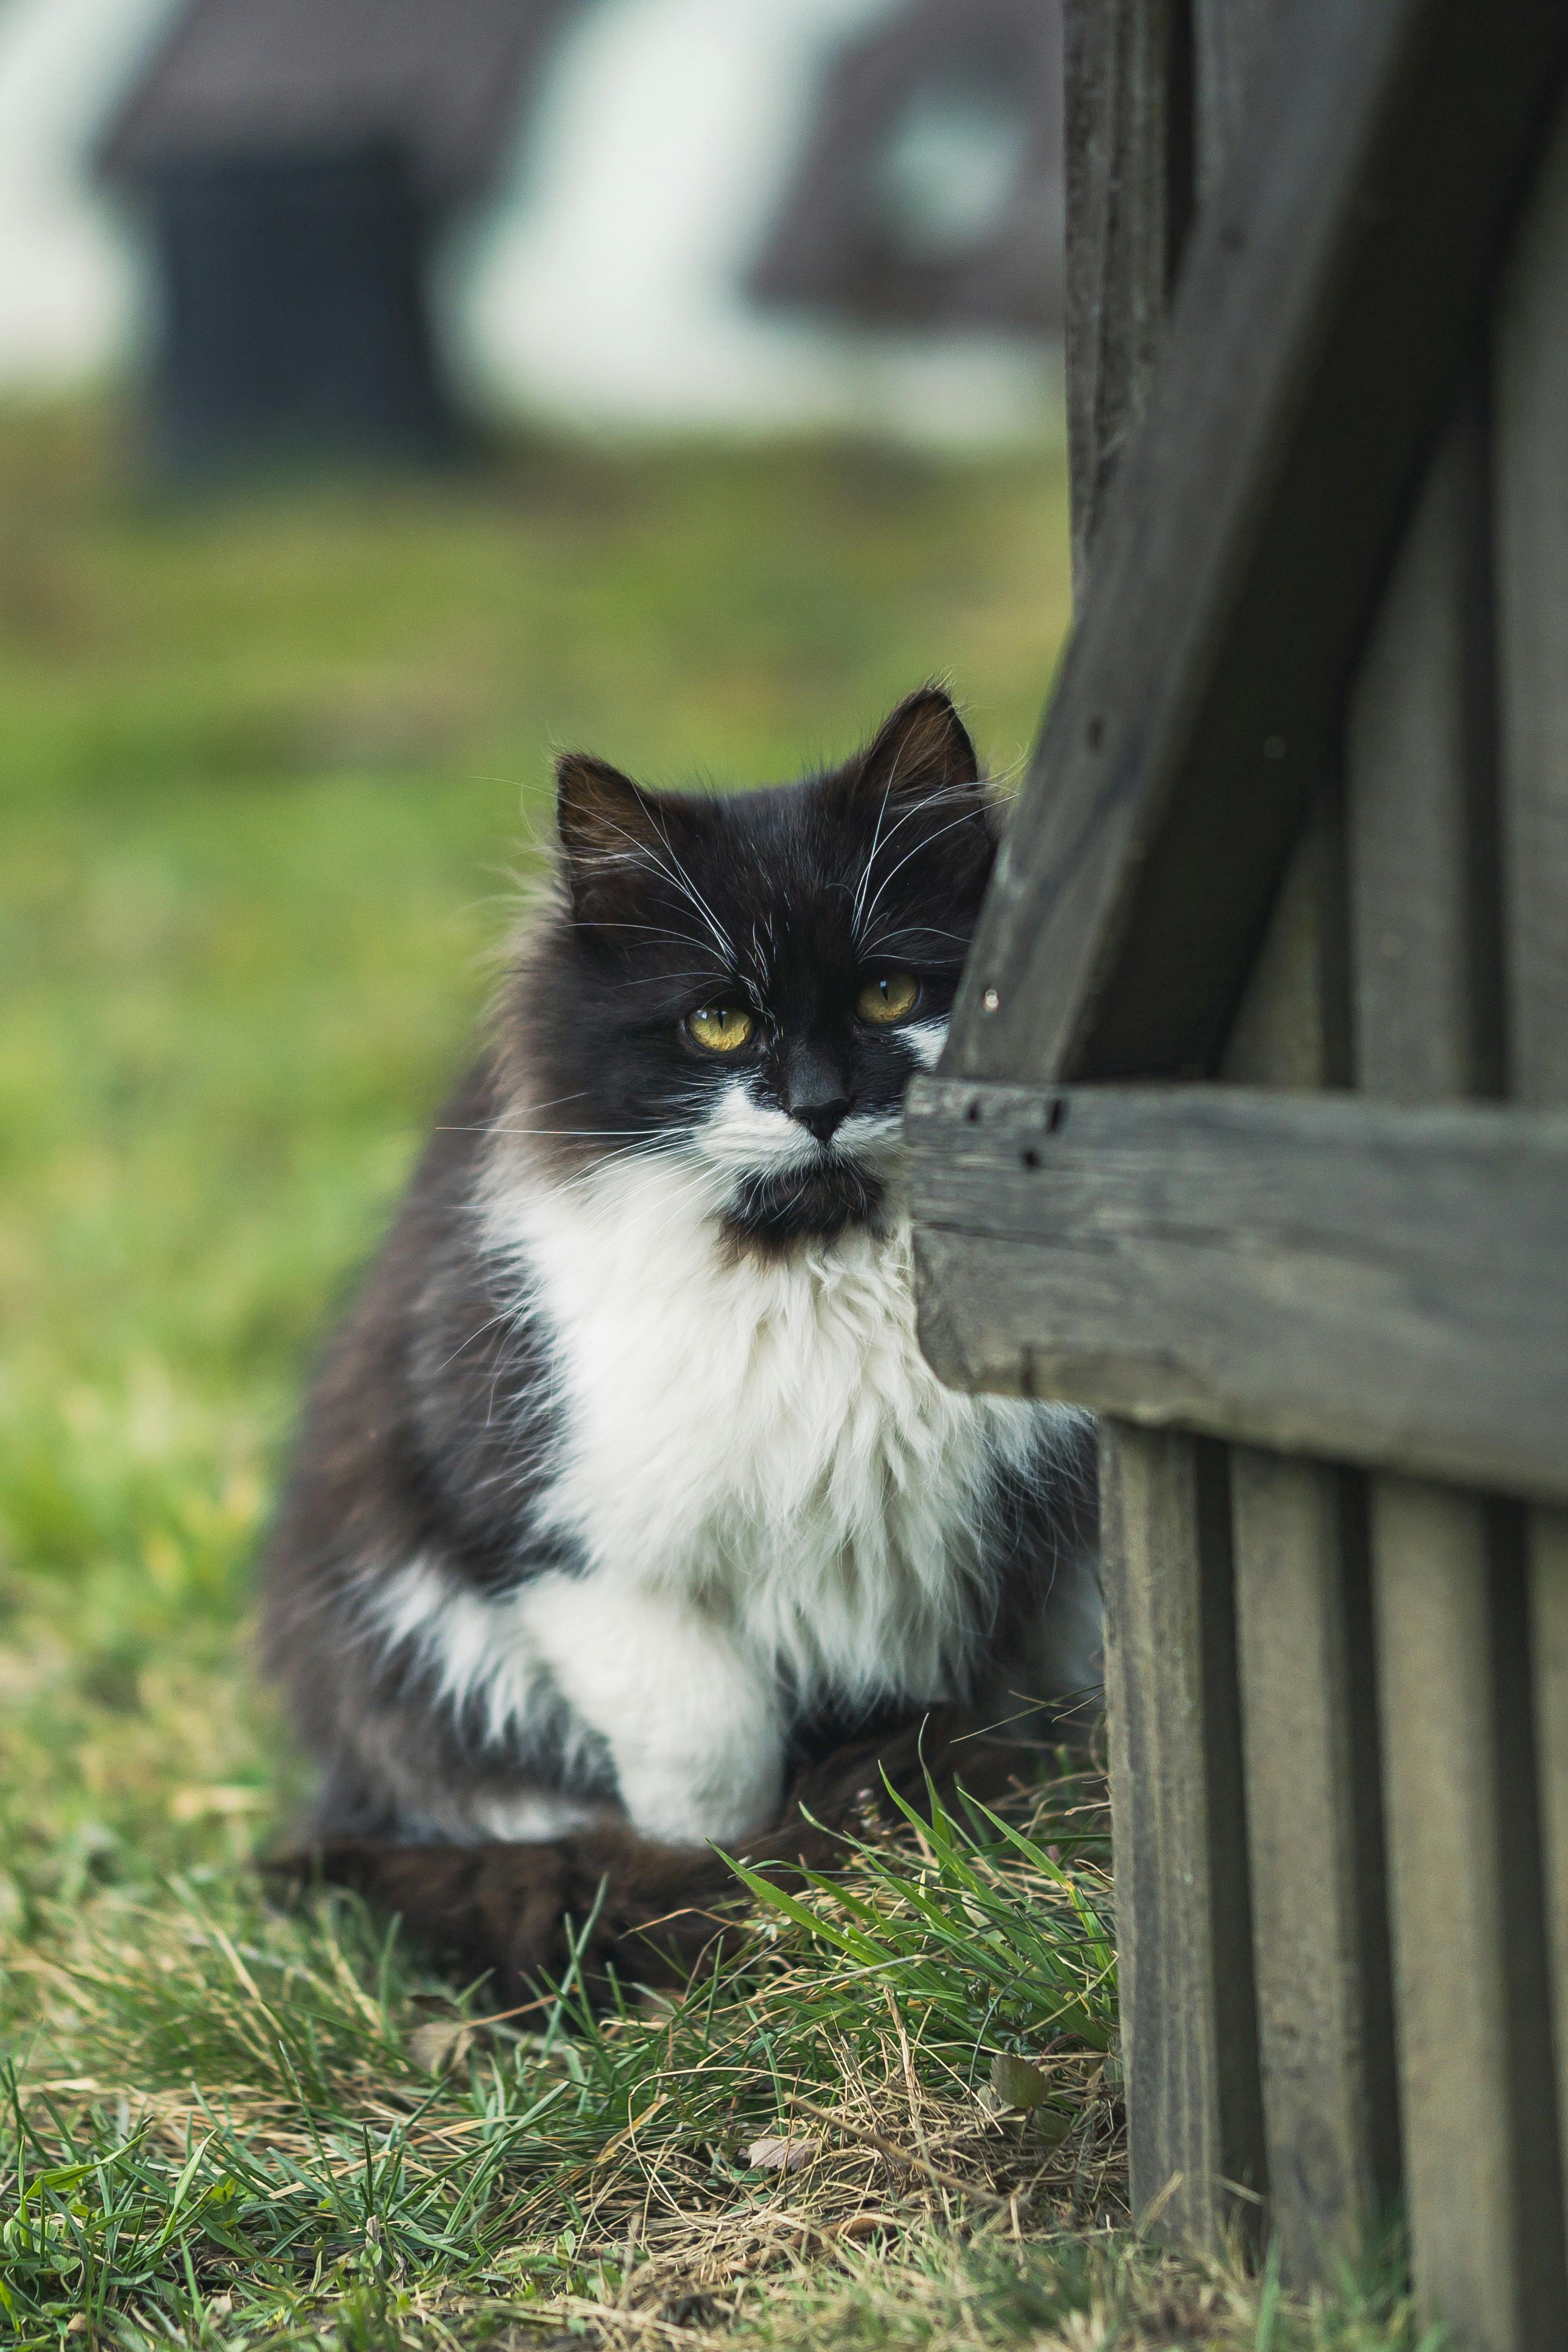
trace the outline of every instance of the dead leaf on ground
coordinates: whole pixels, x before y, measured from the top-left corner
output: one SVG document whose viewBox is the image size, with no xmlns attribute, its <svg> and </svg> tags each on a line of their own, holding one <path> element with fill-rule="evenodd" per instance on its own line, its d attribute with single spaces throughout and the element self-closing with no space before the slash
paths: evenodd
<svg viewBox="0 0 1568 2352">
<path fill-rule="evenodd" d="M 799 2170 L 817 2153 L 822 2143 L 816 2136 L 789 2137 L 763 2137 L 752 2143 L 744 2153 L 744 2162 L 752 2168 L 769 2172 L 790 2173 Z"/>
<path fill-rule="evenodd" d="M 472 2026 L 464 2021 L 429 2021 L 414 2029 L 406 2037 L 406 2049 L 415 2062 L 429 2073 L 439 2074 L 459 2063 L 469 2049 L 475 2037 Z"/>
</svg>

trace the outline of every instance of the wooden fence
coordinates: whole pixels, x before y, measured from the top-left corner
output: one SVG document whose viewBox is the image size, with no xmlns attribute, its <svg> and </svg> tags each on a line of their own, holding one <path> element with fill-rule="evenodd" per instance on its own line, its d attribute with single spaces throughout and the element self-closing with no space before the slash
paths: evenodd
<svg viewBox="0 0 1568 2352">
<path fill-rule="evenodd" d="M 1070 0 L 1068 38 L 1069 369 L 1078 617 L 938 1072 L 911 1097 L 923 1343 L 954 1384 L 1078 1399 L 1103 1412 L 1108 1684 L 1134 2200 L 1190 2241 L 1263 2210 L 1298 2276 L 1328 2275 L 1403 2213 L 1423 2301 L 1481 2352 L 1568 2346 L 1563 2120 L 1568 2114 L 1568 8 L 1536 0 Z"/>
</svg>

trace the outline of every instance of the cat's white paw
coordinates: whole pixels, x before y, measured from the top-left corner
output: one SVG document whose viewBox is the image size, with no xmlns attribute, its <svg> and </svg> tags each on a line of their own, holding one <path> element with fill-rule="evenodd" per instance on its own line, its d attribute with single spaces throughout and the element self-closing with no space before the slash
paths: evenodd
<svg viewBox="0 0 1568 2352">
<path fill-rule="evenodd" d="M 622 1767 L 619 1790 L 630 1821 L 643 1834 L 661 1842 L 681 1844 L 711 1843 L 731 1849 L 749 1835 L 768 1827 L 777 1819 L 783 1801 L 783 1742 L 768 1741 L 764 1753 L 731 1754 L 721 1774 L 714 1774 L 711 1758 L 694 1765 L 692 1759 L 659 1758 Z"/>
<path fill-rule="evenodd" d="M 680 1596 L 629 1589 L 606 1578 L 555 1576 L 540 1580 L 521 1595 L 529 1633 L 563 1696 L 585 1724 L 607 1742 L 621 1798 L 631 1822 L 647 1835 L 669 1843 L 727 1843 L 774 1820 L 782 1803 L 784 1739 L 782 1714 L 772 1677 L 742 1651 L 728 1631 Z"/>
</svg>

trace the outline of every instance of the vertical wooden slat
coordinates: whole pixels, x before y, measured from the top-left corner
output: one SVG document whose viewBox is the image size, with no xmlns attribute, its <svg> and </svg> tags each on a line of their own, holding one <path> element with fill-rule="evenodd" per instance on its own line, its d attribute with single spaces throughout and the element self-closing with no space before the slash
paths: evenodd
<svg viewBox="0 0 1568 2352">
<path fill-rule="evenodd" d="M 1383 1830 L 1370 1654 L 1371 1615 L 1361 1479 L 1326 1465 L 1236 1447 L 1232 1462 L 1240 1674 L 1247 1767 L 1259 2045 L 1273 2221 L 1292 2276 L 1327 2279 L 1363 2256 L 1397 2195 L 1398 2154 L 1384 1881 Z"/>
<path fill-rule="evenodd" d="M 1367 1657 L 1370 1615 L 1361 1482 L 1329 1466 L 1236 1446 L 1231 1460 L 1238 1673 L 1245 1755 L 1259 2061 L 1272 2220 L 1291 2276 L 1325 2276 L 1364 2252 L 1372 2228 L 1397 2193 L 1397 2155 L 1375 1727 Z M 1228 1042 L 1221 1074 L 1228 1082 L 1306 1090 L 1346 1081 L 1342 807 L 1327 795 L 1299 844 Z M 1194 0 L 1199 192 L 1211 189 L 1240 125 L 1247 71 L 1273 0 Z"/>
<path fill-rule="evenodd" d="M 1260 2185 L 1262 2164 L 1251 1990 L 1245 1832 L 1235 1690 L 1233 1594 L 1223 1452 L 1188 1438 L 1110 1424 L 1101 1448 L 1102 1550 L 1107 1607 L 1107 1686 L 1133 2203 L 1158 2210 L 1161 2226 L 1198 2242 L 1216 2238 L 1227 2209 L 1225 2179 Z M 1186 0 L 1068 0 L 1067 14 L 1068 387 L 1075 586 L 1080 593 L 1102 495 L 1151 382 L 1192 196 L 1191 24 Z"/>
<path fill-rule="evenodd" d="M 1133 2209 L 1189 2242 L 1214 2242 L 1234 2211 L 1225 2185 L 1261 2186 L 1261 2119 L 1258 2101 L 1239 1732 L 1236 1696 L 1226 1449 L 1213 1443 L 1109 1424 L 1104 1439 L 1104 1546 L 1114 1569 L 1107 1577 L 1107 1690 Z"/>
<path fill-rule="evenodd" d="M 1500 642 L 1500 783 L 1510 1093 L 1540 1108 L 1568 1105 L 1568 123 L 1565 120 L 1549 152 L 1501 291 L 1496 338 L 1494 492 Z M 1568 2115 L 1568 1512 L 1532 1514 L 1528 1530 L 1538 1754 L 1545 1857 L 1560 2116 Z"/>
<path fill-rule="evenodd" d="M 1366 1090 L 1409 1103 L 1466 1097 L 1478 1091 L 1478 1042 L 1472 1012 L 1474 943 L 1468 865 L 1472 784 L 1468 756 L 1467 614 L 1473 592 L 1470 572 L 1479 556 L 1468 527 L 1469 438 L 1452 437 L 1434 469 L 1363 663 L 1351 716 L 1349 765 L 1356 1076 Z"/>
<path fill-rule="evenodd" d="M 1321 1089 L 1328 1081 L 1328 1072 L 1342 1060 L 1331 1008 L 1337 989 L 1325 966 L 1337 959 L 1332 902 L 1337 895 L 1338 845 L 1331 838 L 1330 823 L 1314 823 L 1292 858 L 1225 1048 L 1218 1075 L 1226 1083 L 1291 1091 Z"/>
<path fill-rule="evenodd" d="M 1547 1882 L 1547 1905 L 1553 2038 L 1561 2116 L 1568 2116 L 1568 1512 L 1542 1510 L 1531 1514 L 1528 1535 L 1538 1769 L 1541 1780 L 1541 1813 Z"/>
<path fill-rule="evenodd" d="M 1407 2212 L 1422 2300 L 1478 2352 L 1542 2352 L 1568 2337 L 1553 2103 L 1540 2029 L 1543 1959 L 1521 1564 L 1500 1507 L 1435 1486 L 1384 1476 L 1372 1480 L 1371 1522 Z M 1348 774 L 1357 1077 L 1366 1089 L 1406 1102 L 1495 1090 L 1502 1067 L 1495 893 L 1495 814 L 1484 426 L 1472 402 L 1438 459 L 1394 576 L 1352 700 Z"/>
</svg>

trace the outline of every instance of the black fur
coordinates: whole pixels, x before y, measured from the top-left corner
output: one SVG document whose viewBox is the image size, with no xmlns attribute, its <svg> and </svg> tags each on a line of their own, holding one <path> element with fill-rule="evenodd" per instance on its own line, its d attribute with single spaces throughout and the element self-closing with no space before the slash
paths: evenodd
<svg viewBox="0 0 1568 2352">
<path fill-rule="evenodd" d="M 724 796 L 649 795 L 601 762 L 569 755 L 560 766 L 560 815 L 570 899 L 518 972 L 505 1009 L 504 1030 L 525 1049 L 527 1067 L 513 1067 L 517 1096 L 533 1100 L 555 1157 L 566 1165 L 694 1124 L 729 1078 L 742 1074 L 761 1102 L 789 1109 L 831 1098 L 847 1114 L 899 1108 L 914 1064 L 898 1026 L 880 1029 L 855 1017 L 856 997 L 869 980 L 910 971 L 921 982 L 914 1021 L 948 1014 L 995 853 L 991 806 L 968 736 L 946 696 L 931 689 L 905 703 L 867 752 L 843 769 L 790 786 Z M 805 1175 L 760 1186 L 732 1204 L 728 1222 L 739 1247 L 831 1236 L 878 1213 L 879 1188 L 830 1146 Z M 754 1043 L 740 1055 L 707 1056 L 683 1034 L 682 1021 L 713 997 L 735 990 L 758 1018 Z"/>
</svg>

